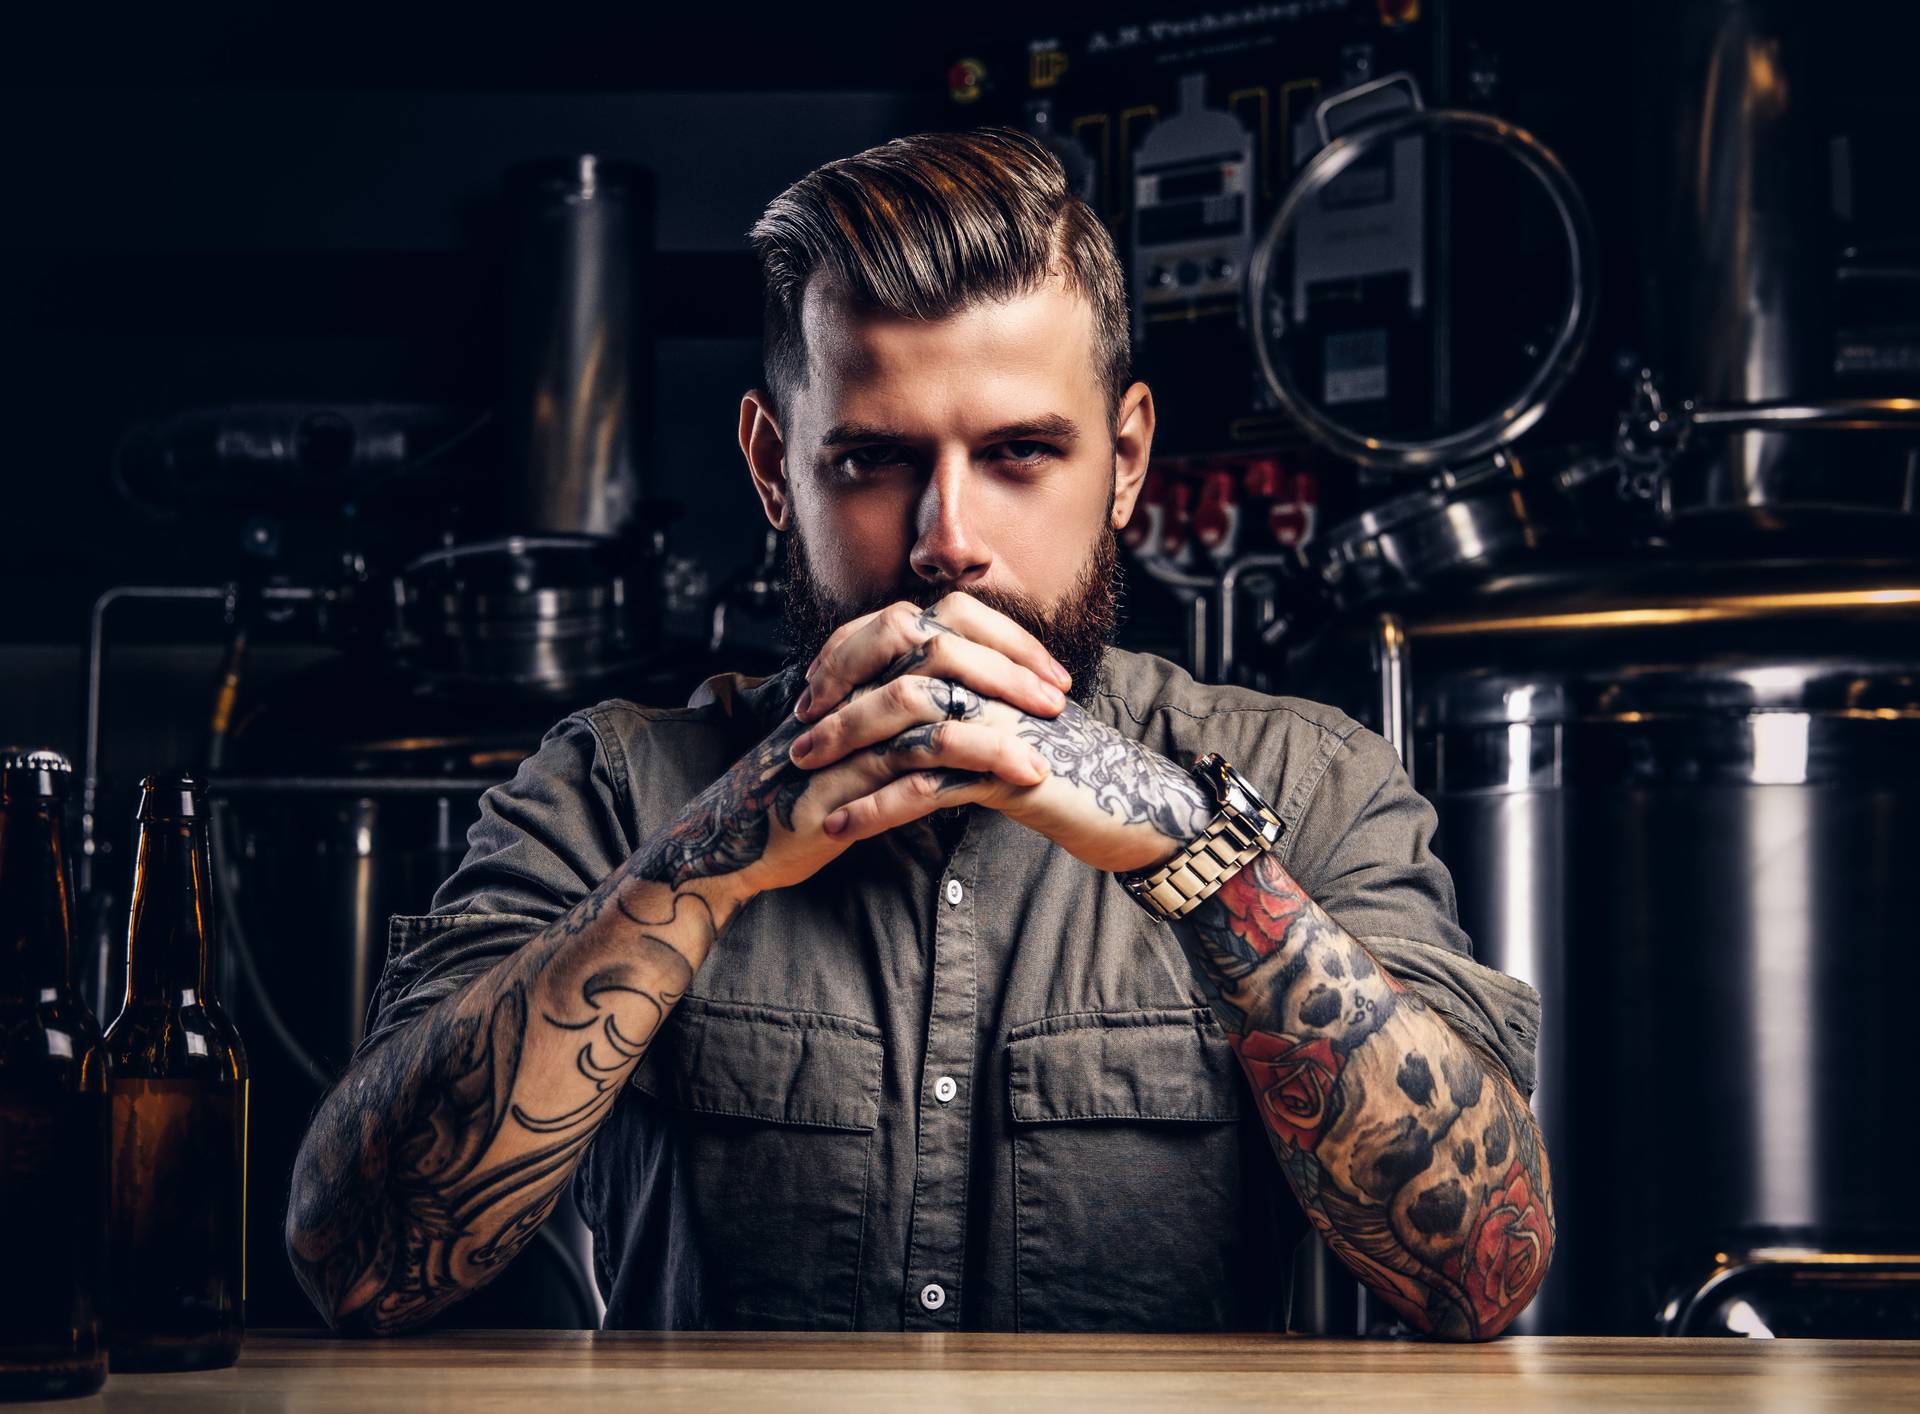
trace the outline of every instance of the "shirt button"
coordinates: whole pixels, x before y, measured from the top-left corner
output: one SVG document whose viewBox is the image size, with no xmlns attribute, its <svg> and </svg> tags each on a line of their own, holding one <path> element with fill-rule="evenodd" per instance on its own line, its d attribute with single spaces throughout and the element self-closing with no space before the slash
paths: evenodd
<svg viewBox="0 0 1920 1414">
<path fill-rule="evenodd" d="M 960 904 L 964 895 L 963 887 L 958 879 L 949 878 L 945 887 L 945 896 L 948 903 L 956 906 Z"/>
<path fill-rule="evenodd" d="M 935 1311 L 940 1309 L 945 1305 L 946 1295 L 942 1286 L 936 1283 L 930 1283 L 923 1287 L 920 1293 L 920 1301 L 924 1308 L 930 1311 Z"/>
<path fill-rule="evenodd" d="M 957 1094 L 957 1084 L 951 1076 L 941 1076 L 936 1081 L 934 1087 L 934 1093 L 937 1100 L 943 1104 L 951 1102 Z"/>
</svg>

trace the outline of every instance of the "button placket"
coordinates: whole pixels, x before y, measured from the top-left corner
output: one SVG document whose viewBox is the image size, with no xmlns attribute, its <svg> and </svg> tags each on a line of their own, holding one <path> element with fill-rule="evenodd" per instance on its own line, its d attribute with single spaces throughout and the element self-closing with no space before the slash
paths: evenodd
<svg viewBox="0 0 1920 1414">
<path fill-rule="evenodd" d="M 916 1168 L 905 1288 L 908 1294 L 903 1323 L 907 1329 L 948 1329 L 959 1321 L 959 1291 L 964 1259 L 971 1114 L 965 1082 L 971 1075 L 977 1031 L 977 989 L 975 881 L 969 872 L 975 853 L 976 820 L 970 822 L 949 860 L 935 909 L 926 1044 L 922 1058 L 923 1096 L 916 1119 Z"/>
</svg>

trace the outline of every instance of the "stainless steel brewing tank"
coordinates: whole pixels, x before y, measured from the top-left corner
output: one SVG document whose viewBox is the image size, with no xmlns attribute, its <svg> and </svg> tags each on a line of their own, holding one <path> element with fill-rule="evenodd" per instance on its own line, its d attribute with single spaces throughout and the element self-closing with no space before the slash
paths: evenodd
<svg viewBox="0 0 1920 1414">
<path fill-rule="evenodd" d="M 1722 1254 L 1800 1248 L 1832 1253 L 1914 1253 L 1920 1234 L 1910 1180 L 1920 1159 L 1903 1060 L 1920 973 L 1909 884 L 1920 857 L 1920 569 L 1910 562 L 1673 564 L 1647 561 L 1493 578 L 1441 598 L 1352 612 L 1285 679 L 1286 690 L 1325 695 L 1380 723 L 1377 668 L 1365 660 L 1384 609 L 1404 628 L 1411 770 L 1440 815 L 1435 850 L 1453 872 L 1462 919 L 1482 961 L 1533 982 L 1545 999 L 1536 1108 L 1547 1137 L 1556 1190 L 1560 1244 L 1549 1281 L 1519 1329 L 1537 1332 L 1649 1332 L 1713 1276 Z"/>
</svg>

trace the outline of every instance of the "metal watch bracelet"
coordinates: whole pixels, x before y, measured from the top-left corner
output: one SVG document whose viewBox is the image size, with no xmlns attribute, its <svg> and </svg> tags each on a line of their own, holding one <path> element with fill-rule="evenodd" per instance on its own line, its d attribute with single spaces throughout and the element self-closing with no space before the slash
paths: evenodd
<svg viewBox="0 0 1920 1414">
<path fill-rule="evenodd" d="M 1193 772 L 1213 792 L 1221 810 L 1199 836 L 1154 871 L 1119 874 L 1119 882 L 1148 912 L 1166 922 L 1182 918 L 1207 899 L 1244 866 L 1276 844 L 1285 828 L 1277 815 L 1230 765 L 1216 754 L 1200 759 Z"/>
</svg>

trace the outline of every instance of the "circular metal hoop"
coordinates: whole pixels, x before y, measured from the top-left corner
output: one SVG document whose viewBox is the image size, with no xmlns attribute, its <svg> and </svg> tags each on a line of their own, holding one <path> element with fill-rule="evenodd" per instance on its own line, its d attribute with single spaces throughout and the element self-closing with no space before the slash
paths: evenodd
<svg viewBox="0 0 1920 1414">
<path fill-rule="evenodd" d="M 1335 453 L 1368 466 L 1418 472 L 1472 458 L 1515 441 L 1536 423 L 1578 363 L 1594 322 L 1593 228 L 1582 196 L 1558 158 L 1527 131 L 1490 115 L 1463 110 L 1417 109 L 1366 125 L 1335 138 L 1313 158 L 1285 194 L 1255 254 L 1251 272 L 1249 322 L 1260 367 L 1275 397 L 1315 440 Z M 1453 134 L 1506 150 L 1544 187 L 1558 215 L 1567 245 L 1571 297 L 1547 354 L 1517 394 L 1488 416 L 1462 430 L 1422 442 L 1367 437 L 1330 418 L 1303 396 L 1283 362 L 1273 359 L 1267 316 L 1274 263 L 1281 245 L 1304 206 L 1369 151 L 1404 137 Z"/>
</svg>

